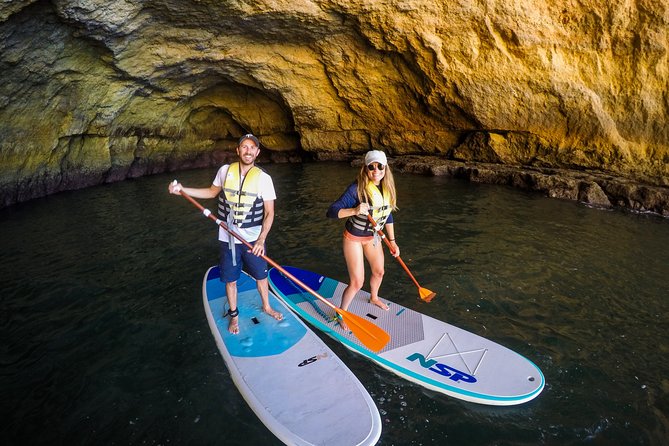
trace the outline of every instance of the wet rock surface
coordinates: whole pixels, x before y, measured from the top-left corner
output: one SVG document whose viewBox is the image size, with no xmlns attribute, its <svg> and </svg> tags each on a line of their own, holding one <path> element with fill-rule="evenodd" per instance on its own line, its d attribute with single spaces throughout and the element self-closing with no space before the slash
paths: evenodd
<svg viewBox="0 0 669 446">
<path fill-rule="evenodd" d="M 668 8 L 664 2 L 653 0 L 639 4 L 618 4 L 597 0 L 550 5 L 535 0 L 479 3 L 425 0 L 369 1 L 338 0 L 302 1 L 126 0 L 115 2 L 96 0 L 43 0 L 0 2 L 0 207 L 57 192 L 157 173 L 219 164 L 229 158 L 240 135 L 251 131 L 260 137 L 267 159 L 283 162 L 317 159 L 353 159 L 371 148 L 385 151 L 407 170 L 426 171 L 413 160 L 433 156 L 428 172 L 540 191 L 550 196 L 666 214 L 665 188 L 669 185 Z"/>
</svg>

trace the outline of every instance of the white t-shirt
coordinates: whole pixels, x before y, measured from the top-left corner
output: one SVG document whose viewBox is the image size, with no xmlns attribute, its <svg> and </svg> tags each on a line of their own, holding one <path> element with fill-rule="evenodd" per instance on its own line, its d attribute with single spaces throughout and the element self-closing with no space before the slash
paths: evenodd
<svg viewBox="0 0 669 446">
<path fill-rule="evenodd" d="M 266 172 L 262 171 L 259 180 L 259 191 L 258 196 L 265 201 L 271 201 L 276 200 L 276 195 L 272 180 L 270 176 Z M 248 242 L 253 242 L 257 240 L 261 231 L 261 226 L 256 226 L 248 228 L 239 228 L 234 225 L 229 228 L 239 235 Z M 218 171 L 213 183 L 214 186 L 223 188 L 228 171 L 229 165 L 223 165 Z M 241 244 L 241 242 L 228 234 L 228 232 L 219 226 L 219 240 L 223 242 L 229 242 L 231 236 L 236 244 Z M 241 177 L 243 182 L 244 176 Z"/>
</svg>

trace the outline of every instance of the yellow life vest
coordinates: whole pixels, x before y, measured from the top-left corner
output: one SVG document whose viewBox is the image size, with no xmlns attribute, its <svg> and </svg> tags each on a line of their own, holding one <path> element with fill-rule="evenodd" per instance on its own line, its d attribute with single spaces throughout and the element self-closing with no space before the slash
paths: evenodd
<svg viewBox="0 0 669 446">
<path fill-rule="evenodd" d="M 259 191 L 259 187 L 262 170 L 254 165 L 248 172 L 242 180 L 241 175 L 241 167 L 238 162 L 230 164 L 223 187 L 219 196 L 219 203 L 218 210 L 219 216 L 227 222 L 241 228 L 259 226 L 262 224 L 264 213 L 264 204 L 262 198 L 258 197 Z"/>
<path fill-rule="evenodd" d="M 383 190 L 383 194 L 379 188 L 371 182 L 368 182 L 366 186 L 366 191 L 369 202 L 370 200 L 369 212 L 381 230 L 383 228 L 392 210 L 390 203 L 390 195 L 387 190 Z M 370 231 L 374 232 L 366 216 L 356 215 L 349 218 L 352 225 L 359 230 L 366 231 Z"/>
<path fill-rule="evenodd" d="M 367 194 L 371 201 L 371 209 L 373 218 L 382 228 L 391 212 L 390 195 L 387 190 L 383 190 L 383 195 L 379 188 L 371 182 L 368 182 L 366 189 Z"/>
</svg>

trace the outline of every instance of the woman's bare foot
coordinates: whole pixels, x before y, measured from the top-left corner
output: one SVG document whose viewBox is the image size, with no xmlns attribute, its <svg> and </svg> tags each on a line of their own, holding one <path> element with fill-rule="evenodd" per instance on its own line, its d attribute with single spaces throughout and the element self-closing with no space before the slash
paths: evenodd
<svg viewBox="0 0 669 446">
<path fill-rule="evenodd" d="M 238 316 L 234 317 L 231 317 L 229 322 L 228 331 L 232 334 L 238 334 L 239 332 L 239 327 L 238 320 L 239 320 Z"/>
<path fill-rule="evenodd" d="M 263 308 L 263 311 L 271 316 L 278 321 L 282 320 L 283 318 L 283 314 L 277 311 L 276 311 L 270 307 L 266 308 Z"/>
<path fill-rule="evenodd" d="M 376 299 L 370 299 L 370 301 L 369 302 L 377 306 L 382 309 L 387 311 L 389 310 L 389 306 L 382 302 L 379 298 L 374 298 Z"/>
<path fill-rule="evenodd" d="M 334 319 L 340 326 L 342 329 L 343 330 L 347 332 L 350 331 L 350 330 L 347 325 L 344 321 L 342 316 L 338 313 L 336 313 Z"/>
</svg>

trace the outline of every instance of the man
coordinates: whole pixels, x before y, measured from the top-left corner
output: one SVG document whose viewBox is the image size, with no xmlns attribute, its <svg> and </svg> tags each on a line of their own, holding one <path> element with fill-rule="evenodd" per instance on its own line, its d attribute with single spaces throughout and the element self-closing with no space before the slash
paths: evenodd
<svg viewBox="0 0 669 446">
<path fill-rule="evenodd" d="M 278 320 L 283 318 L 282 314 L 271 308 L 268 297 L 267 263 L 261 256 L 265 254 L 265 242 L 272 225 L 274 217 L 274 202 L 276 195 L 271 177 L 254 163 L 260 152 L 260 142 L 253 134 L 246 134 L 240 138 L 236 151 L 240 161 L 221 166 L 211 186 L 207 188 L 187 188 L 179 184 L 169 184 L 168 191 L 178 196 L 182 190 L 192 197 L 205 199 L 218 197 L 218 216 L 229 228 L 254 247 L 249 251 L 242 243 L 221 227 L 219 228 L 221 280 L 226 283 L 226 291 L 228 299 L 229 309 L 226 315 L 230 317 L 228 329 L 231 334 L 239 334 L 239 312 L 237 306 L 237 284 L 243 264 L 248 272 L 256 281 L 257 288 L 262 300 L 263 311 Z"/>
</svg>

